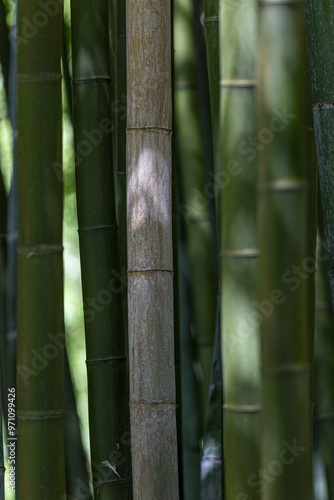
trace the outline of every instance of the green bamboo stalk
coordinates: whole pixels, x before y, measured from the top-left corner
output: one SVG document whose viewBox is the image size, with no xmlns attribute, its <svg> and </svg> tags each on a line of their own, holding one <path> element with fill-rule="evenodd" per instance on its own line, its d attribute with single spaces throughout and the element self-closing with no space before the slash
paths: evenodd
<svg viewBox="0 0 334 500">
<path fill-rule="evenodd" d="M 267 472 L 267 478 L 256 474 L 253 483 L 261 490 L 263 500 L 280 500 L 284 498 L 311 498 L 310 476 L 311 472 L 311 441 L 310 408 L 311 379 L 309 331 L 306 319 L 307 300 L 306 273 L 307 242 L 306 229 L 308 218 L 305 148 L 305 62 L 303 4 L 296 2 L 285 3 L 265 0 L 260 2 L 260 52 L 259 67 L 260 135 L 266 143 L 260 158 L 260 267 L 261 279 L 260 300 L 262 315 L 257 318 L 261 321 L 263 402 L 261 465 Z"/>
<path fill-rule="evenodd" d="M 207 57 L 205 34 L 203 28 L 203 21 L 202 17 L 203 11 L 203 0 L 193 0 L 193 29 L 195 41 L 195 56 L 197 79 L 199 103 L 199 107 L 200 125 L 203 144 L 204 178 L 206 185 L 212 181 L 214 156 L 213 149 L 212 121 L 211 117 L 210 96 Z M 215 201 L 213 196 L 208 197 L 210 218 L 214 239 L 216 239 L 216 222 Z M 216 270 L 215 274 L 218 275 L 218 263 L 217 252 L 215 248 L 213 259 L 215 259 Z"/>
<path fill-rule="evenodd" d="M 332 171 L 332 162 L 334 149 L 332 137 L 332 131 L 334 123 L 334 110 L 333 106 L 334 94 L 334 87 L 333 83 L 334 70 L 329 62 L 334 46 L 334 42 L 330 32 L 334 18 L 334 2 L 330 0 L 323 0 L 317 3 L 311 0 L 306 3 L 305 15 L 306 23 L 307 44 L 312 96 L 313 114 L 319 173 L 319 184 L 324 225 L 324 236 L 329 255 L 328 266 L 332 300 L 332 306 L 334 311 L 334 275 L 332 271 L 334 264 L 334 203 L 332 194 L 334 178 Z"/>
<path fill-rule="evenodd" d="M 324 259 L 323 249 L 319 247 L 318 260 L 318 268 L 316 276 L 316 307 L 315 318 L 316 324 L 315 347 L 315 395 L 316 403 L 315 407 L 316 423 L 319 439 L 320 450 L 325 467 L 328 495 L 328 499 L 333 498 L 334 492 L 334 463 L 332 450 L 334 445 L 334 387 L 332 382 L 334 375 L 334 350 L 333 323 L 331 309 L 331 301 L 330 288 L 328 278 L 326 271 L 326 254 Z"/>
<path fill-rule="evenodd" d="M 171 143 L 172 108 L 171 95 L 171 8 L 169 0 L 164 0 L 158 3 L 154 0 L 127 0 L 127 79 L 128 101 L 127 126 L 127 204 L 128 264 L 128 313 L 130 368 L 130 402 L 134 499 L 154 500 L 158 498 L 179 499 L 175 405 L 175 379 L 173 326 L 173 255 L 172 242 Z"/>
<path fill-rule="evenodd" d="M 220 59 L 221 63 L 220 98 L 221 111 L 220 132 L 224 139 L 222 149 L 222 172 L 229 181 L 223 192 L 220 218 L 222 226 L 220 230 L 221 239 L 222 333 L 223 397 L 224 425 L 225 493 L 228 500 L 244 495 L 253 498 L 260 498 L 259 492 L 251 485 L 249 479 L 260 465 L 261 378 L 260 373 L 260 334 L 259 323 L 252 320 L 256 312 L 254 304 L 258 296 L 259 266 L 259 247 L 257 225 L 257 154 L 249 155 L 244 147 L 250 137 L 256 136 L 258 130 L 255 109 L 257 32 L 257 0 L 248 0 L 233 8 L 225 2 L 220 3 Z"/>
<path fill-rule="evenodd" d="M 20 499 L 59 499 L 65 491 L 64 440 L 63 349 L 58 347 L 64 343 L 62 230 L 62 186 L 54 174 L 52 167 L 53 160 L 61 164 L 62 152 L 61 124 L 62 120 L 61 91 L 61 67 L 62 5 L 58 3 L 51 18 L 42 12 L 38 0 L 18 1 L 18 40 L 17 44 L 18 68 L 19 193 L 18 298 L 17 392 L 18 452 L 18 492 Z M 34 36 L 25 39 L 26 20 L 37 20 L 41 27 L 35 29 Z"/>
<path fill-rule="evenodd" d="M 113 108 L 115 115 L 115 160 L 116 190 L 117 200 L 116 204 L 117 218 L 119 230 L 120 265 L 123 270 L 127 270 L 127 252 L 126 229 L 126 107 L 127 103 L 126 80 L 126 12 L 124 0 L 118 0 L 116 7 L 116 29 L 115 52 L 116 70 L 115 87 L 115 102 Z M 127 331 L 127 287 L 124 287 L 122 294 L 123 304 L 124 321 Z"/>
<path fill-rule="evenodd" d="M 17 65 L 17 53 L 16 49 L 17 37 L 17 4 L 15 0 L 16 14 L 10 34 L 11 40 L 9 58 L 9 79 L 8 94 L 7 98 L 9 107 L 9 115 L 12 128 L 13 146 L 13 165 L 11 182 L 7 205 L 7 250 L 6 289 L 6 318 L 7 328 L 6 338 L 7 347 L 6 354 L 7 358 L 6 363 L 6 378 L 8 387 L 12 388 L 16 386 L 16 352 L 17 348 L 16 344 L 17 340 L 17 256 L 18 234 L 18 146 L 17 142 L 18 138 L 18 121 L 17 112 L 18 90 Z"/>
<path fill-rule="evenodd" d="M 69 43 L 67 39 L 65 27 L 65 22 L 64 27 L 62 41 L 62 69 L 65 86 L 66 95 L 67 101 L 67 107 L 70 118 L 73 120 L 72 114 L 73 110 L 72 87 L 71 86 L 71 77 L 69 65 Z"/>
<path fill-rule="evenodd" d="M 198 374 L 201 397 L 201 420 L 203 433 L 210 380 L 215 326 L 216 295 L 217 291 L 216 251 L 210 215 L 211 190 L 207 196 L 203 152 L 203 145 L 199 118 L 199 105 L 196 75 L 193 23 L 193 10 L 191 0 L 174 0 L 174 43 L 175 51 L 174 58 L 175 76 L 174 80 L 175 124 L 179 147 L 181 196 L 182 202 L 179 208 L 186 224 L 186 238 L 190 265 L 192 286 L 191 295 L 193 320 L 193 332 L 196 343 Z"/>
<path fill-rule="evenodd" d="M 175 239 L 178 245 L 178 288 L 177 292 L 179 317 L 179 346 L 180 368 L 180 387 L 181 425 L 181 442 L 179 446 L 182 452 L 182 490 L 184 499 L 198 499 L 200 495 L 200 445 L 201 431 L 200 402 L 198 382 L 194 371 L 193 362 L 195 355 L 195 348 L 194 341 L 191 330 L 191 279 L 189 261 L 187 252 L 184 222 L 178 210 L 178 234 Z"/>
<path fill-rule="evenodd" d="M 201 460 L 201 499 L 222 499 L 224 490 L 222 487 L 224 478 L 223 474 L 222 453 L 223 449 L 222 444 L 222 370 L 221 357 L 221 339 L 220 326 L 221 322 L 220 313 L 220 305 L 221 299 L 219 294 L 218 297 L 215 339 L 211 380 L 209 392 L 207 417 L 206 426 L 203 443 L 203 448 Z"/>
<path fill-rule="evenodd" d="M 76 406 L 76 402 L 73 385 L 67 352 L 65 349 L 65 438 L 65 455 L 66 477 L 66 492 L 67 496 L 77 495 L 78 485 L 89 493 L 89 486 L 88 473 L 86 465 L 86 459 L 82 443 L 79 419 Z M 92 496 L 88 493 L 85 497 L 86 500 L 91 500 Z"/>
<path fill-rule="evenodd" d="M 311 369 L 310 396 L 310 420 L 311 432 L 313 436 L 314 410 L 315 403 L 314 372 L 314 353 L 315 331 L 316 288 L 316 248 L 318 224 L 318 173 L 312 111 L 309 79 L 306 77 L 308 94 L 307 97 L 306 120 L 306 148 L 307 168 L 308 190 L 307 243 L 307 258 L 306 271 L 308 275 L 306 284 L 307 302 L 307 311 L 306 309 L 309 343 L 309 361 Z M 312 468 L 313 459 L 314 452 L 313 451 L 308 455 L 311 462 L 310 467 Z M 313 488 L 313 479 L 311 475 L 309 478 L 310 488 Z"/>
<path fill-rule="evenodd" d="M 0 425 L 0 500 L 4 499 L 4 483 L 5 473 L 3 452 L 4 434 L 2 424 L 3 420 L 7 424 L 7 418 L 8 414 L 7 407 L 8 403 L 7 394 L 6 365 L 6 281 L 6 214 L 7 194 L 5 189 L 0 163 L 0 330 L 1 356 L 0 389 L 0 414 L 1 418 Z"/>
<path fill-rule="evenodd" d="M 7 14 L 5 4 L 2 0 L 0 2 L 0 62 L 4 81 L 4 85 L 6 93 L 7 100 L 8 102 L 9 90 L 9 64 L 10 60 L 9 53 L 10 55 L 9 34 L 9 29 L 7 25 L 6 18 Z"/>
<path fill-rule="evenodd" d="M 215 172 L 217 173 L 219 158 L 217 157 L 220 145 L 219 124 L 219 82 L 220 78 L 219 69 L 219 0 L 204 0 L 204 21 L 206 41 L 207 57 L 208 72 L 210 99 L 213 143 Z"/>
<path fill-rule="evenodd" d="M 86 491 L 89 492 L 89 483 L 85 452 L 83 448 L 79 419 L 77 411 L 76 401 L 67 350 L 65 347 L 65 455 L 66 477 L 66 493 L 68 497 L 73 497 L 77 493 L 78 485 Z M 69 43 L 65 34 L 65 21 L 62 40 L 62 66 L 67 104 L 67 109 L 72 122 L 72 92 L 71 77 L 68 58 L 69 58 Z M 91 499 L 90 493 L 85 497 Z"/>
<path fill-rule="evenodd" d="M 7 350 L 6 327 L 6 264 L 7 226 L 7 195 L 0 164 L 0 343 L 1 347 L 0 354 L 1 385 L 2 403 L 2 407 L 6 409 L 7 395 Z M 3 415 L 5 423 L 7 421 L 7 412 L 5 411 Z"/>
<path fill-rule="evenodd" d="M 74 122 L 74 136 L 76 156 L 76 181 L 80 252 L 85 321 L 88 387 L 89 420 L 94 499 L 131 498 L 131 463 L 130 458 L 127 358 L 122 313 L 121 292 L 125 284 L 119 272 L 119 257 L 112 162 L 111 134 L 112 130 L 110 94 L 111 85 L 110 76 L 108 2 L 101 0 L 97 2 L 71 0 L 72 35 Z"/>
</svg>

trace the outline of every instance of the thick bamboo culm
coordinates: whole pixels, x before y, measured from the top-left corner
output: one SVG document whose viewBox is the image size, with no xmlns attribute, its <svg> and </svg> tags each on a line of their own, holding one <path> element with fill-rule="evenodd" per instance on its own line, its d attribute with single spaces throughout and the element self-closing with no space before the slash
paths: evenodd
<svg viewBox="0 0 334 500">
<path fill-rule="evenodd" d="M 249 482 L 249 478 L 260 465 L 261 384 L 260 367 L 260 323 L 253 320 L 257 313 L 254 304 L 258 297 L 259 269 L 259 247 L 257 221 L 257 170 L 259 158 L 252 148 L 250 153 L 247 138 L 256 136 L 258 130 L 256 112 L 256 77 L 258 17 L 256 0 L 248 0 L 233 9 L 223 2 L 220 11 L 220 108 L 221 112 L 220 131 L 223 146 L 221 156 L 222 170 L 229 181 L 222 193 L 220 224 L 221 292 L 222 336 L 223 418 L 225 471 L 225 495 L 227 500 L 232 500 L 242 494 L 257 499 L 260 495 Z"/>
<path fill-rule="evenodd" d="M 18 1 L 18 39 L 17 43 L 18 71 L 19 193 L 18 296 L 17 394 L 18 493 L 21 500 L 42 499 L 59 500 L 65 492 L 64 437 L 64 362 L 63 270 L 62 243 L 62 184 L 52 168 L 53 162 L 62 163 L 62 108 L 61 91 L 62 3 L 58 3 L 53 16 L 28 41 L 23 38 L 24 23 L 41 11 L 38 0 L 27 1 Z"/>
<path fill-rule="evenodd" d="M 154 500 L 161 498 L 178 499 L 178 480 L 175 405 L 175 378 L 173 324 L 172 202 L 171 189 L 171 123 L 171 8 L 169 0 L 163 0 L 158 3 L 153 0 L 127 0 L 127 98 L 128 104 L 127 127 L 127 223 L 128 245 L 128 312 L 130 379 L 130 410 L 132 445 L 133 490 L 135 499 Z"/>
<path fill-rule="evenodd" d="M 111 133 L 112 129 L 110 94 L 111 90 L 109 47 L 108 2 L 101 0 L 94 2 L 73 0 L 71 4 L 72 26 L 73 94 L 74 139 L 76 156 L 76 181 L 79 236 L 87 359 L 88 395 L 91 460 L 94 495 L 95 499 L 130 499 L 132 494 L 129 426 L 127 350 L 124 332 L 121 295 L 126 283 L 119 269 L 118 229 L 116 219 Z"/>
<path fill-rule="evenodd" d="M 263 500 L 280 500 L 287 498 L 311 500 L 311 429 L 310 408 L 311 383 L 309 326 L 307 320 L 308 293 L 306 279 L 296 275 L 295 268 L 306 267 L 307 245 L 308 202 L 305 129 L 306 87 L 306 61 L 303 4 L 295 1 L 287 2 L 261 0 L 259 4 L 260 10 L 259 82 L 259 129 L 266 143 L 260 156 L 259 208 L 260 222 L 260 263 L 261 283 L 260 290 L 262 359 L 263 407 L 261 459 L 261 467 L 269 471 L 271 480 L 265 481 L 259 477 L 257 482 Z"/>
</svg>

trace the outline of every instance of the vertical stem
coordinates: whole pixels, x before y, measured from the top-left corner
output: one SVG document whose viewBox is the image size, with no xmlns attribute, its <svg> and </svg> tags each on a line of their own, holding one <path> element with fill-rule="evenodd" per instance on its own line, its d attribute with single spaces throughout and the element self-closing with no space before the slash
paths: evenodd
<svg viewBox="0 0 334 500">
<path fill-rule="evenodd" d="M 127 81 L 128 96 L 127 141 L 128 290 L 129 344 L 130 368 L 130 402 L 133 466 L 133 478 L 134 498 L 149 500 L 160 498 L 178 499 L 177 449 L 175 409 L 175 381 L 173 323 L 173 275 L 171 170 L 171 32 L 170 0 L 127 0 Z"/>
<path fill-rule="evenodd" d="M 247 153 L 247 141 L 256 135 L 258 130 L 255 110 L 256 68 L 258 17 L 256 0 L 247 0 L 233 7 L 222 1 L 219 15 L 220 21 L 220 62 L 221 66 L 220 95 L 220 108 L 221 112 L 220 131 L 224 139 L 221 156 L 223 174 L 228 183 L 223 191 L 220 209 L 222 311 L 222 349 L 224 418 L 225 494 L 227 500 L 231 500 L 243 495 L 260 499 L 259 492 L 248 481 L 260 465 L 261 378 L 260 371 L 260 323 L 253 320 L 257 313 L 254 304 L 258 296 L 259 268 L 259 247 L 257 221 L 257 175 L 258 153 Z"/>
<path fill-rule="evenodd" d="M 260 104 L 260 136 L 267 141 L 260 156 L 260 262 L 261 284 L 260 296 L 262 351 L 263 396 L 262 467 L 280 470 L 280 474 L 262 488 L 263 500 L 280 500 L 284 498 L 311 498 L 310 478 L 311 474 L 311 435 L 310 412 L 311 377 L 309 328 L 307 322 L 307 279 L 309 275 L 307 267 L 307 244 L 308 202 L 306 158 L 305 151 L 305 61 L 303 5 L 297 2 L 261 1 L 259 2 L 260 12 L 260 60 L 259 64 Z"/>
<path fill-rule="evenodd" d="M 93 2 L 89 0 L 72 0 L 71 6 L 72 24 L 74 135 L 76 158 L 76 186 L 80 252 L 87 360 L 89 421 L 94 498 L 103 499 L 131 498 L 129 426 L 127 355 L 122 312 L 121 294 L 125 285 L 124 278 L 119 272 L 118 228 L 116 220 L 111 135 L 112 130 L 110 96 L 111 88 L 109 46 L 108 1 L 104 0 Z"/>
<path fill-rule="evenodd" d="M 41 11 L 39 0 L 23 1 L 18 1 L 18 73 L 19 193 L 18 297 L 17 408 L 18 432 L 18 490 L 20 499 L 59 499 L 65 491 L 64 440 L 64 366 L 63 361 L 64 343 L 63 287 L 62 208 L 63 200 L 62 185 L 55 175 L 51 165 L 55 161 L 61 164 L 62 148 L 61 55 L 63 11 L 61 1 L 55 7 L 51 18 Z M 24 36 L 27 21 L 48 19 L 41 28 L 34 27 L 34 36 L 28 39 Z"/>
</svg>

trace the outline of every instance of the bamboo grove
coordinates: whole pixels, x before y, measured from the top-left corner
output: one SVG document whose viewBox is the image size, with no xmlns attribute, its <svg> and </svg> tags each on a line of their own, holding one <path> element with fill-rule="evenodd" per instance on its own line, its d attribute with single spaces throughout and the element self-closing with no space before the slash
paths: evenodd
<svg viewBox="0 0 334 500">
<path fill-rule="evenodd" d="M 85 499 L 188 500 L 329 500 L 334 498 L 334 199 L 333 195 L 334 121 L 334 0 L 4 0 L 0 1 L 0 409 L 2 416 L 0 456 L 0 500 L 81 500 Z"/>
</svg>

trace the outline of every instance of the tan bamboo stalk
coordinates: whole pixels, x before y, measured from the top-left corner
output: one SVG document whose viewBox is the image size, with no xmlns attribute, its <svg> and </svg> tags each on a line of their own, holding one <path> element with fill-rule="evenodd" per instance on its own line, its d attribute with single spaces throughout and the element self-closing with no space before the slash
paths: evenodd
<svg viewBox="0 0 334 500">
<path fill-rule="evenodd" d="M 127 78 L 128 100 L 127 125 L 127 182 L 128 284 L 130 387 L 130 416 L 131 420 L 133 487 L 135 499 L 154 500 L 161 498 L 178 499 L 178 481 L 175 406 L 175 384 L 173 322 L 173 279 L 171 201 L 171 30 L 170 0 L 127 0 Z"/>
</svg>

